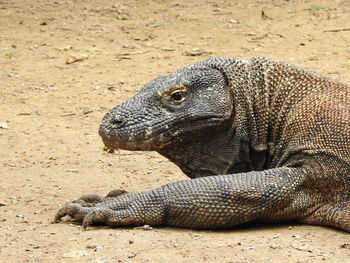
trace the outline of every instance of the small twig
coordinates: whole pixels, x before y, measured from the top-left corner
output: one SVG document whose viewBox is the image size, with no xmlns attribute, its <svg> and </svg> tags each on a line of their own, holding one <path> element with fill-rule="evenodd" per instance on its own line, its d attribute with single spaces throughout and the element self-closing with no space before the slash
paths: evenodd
<svg viewBox="0 0 350 263">
<path fill-rule="evenodd" d="M 350 28 L 342 28 L 338 29 L 325 30 L 322 32 L 337 32 L 350 31 Z"/>
<path fill-rule="evenodd" d="M 156 245 L 154 244 L 152 244 L 150 248 L 147 248 L 138 250 L 138 253 L 143 251 L 147 251 L 152 250 L 156 248 Z"/>
<path fill-rule="evenodd" d="M 148 231 L 149 230 L 153 230 L 153 228 L 149 225 L 144 225 L 142 226 L 134 227 L 134 229 L 140 229 Z"/>
<path fill-rule="evenodd" d="M 76 114 L 74 113 L 68 113 L 60 115 L 62 117 L 72 116 Z"/>
<path fill-rule="evenodd" d="M 23 238 L 22 239 L 23 241 L 34 248 L 40 248 L 40 246 L 32 243 Z"/>
<path fill-rule="evenodd" d="M 149 50 L 139 50 L 141 51 L 129 52 L 118 53 L 117 56 L 125 56 L 134 55 L 143 54 L 149 52 Z"/>
</svg>

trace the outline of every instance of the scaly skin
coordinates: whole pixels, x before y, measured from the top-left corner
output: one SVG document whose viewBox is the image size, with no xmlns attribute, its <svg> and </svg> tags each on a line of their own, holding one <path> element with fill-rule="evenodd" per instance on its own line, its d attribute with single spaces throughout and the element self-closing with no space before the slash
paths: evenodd
<svg viewBox="0 0 350 263">
<path fill-rule="evenodd" d="M 127 194 L 120 191 L 113 191 L 105 198 L 94 195 L 86 195 L 63 206 L 56 215 L 55 222 L 67 215 L 83 223 L 84 228 L 98 221 L 112 226 L 131 225 L 166 225 L 191 228 L 212 229 L 231 227 L 249 221 L 288 221 L 293 220 L 306 223 L 332 226 L 350 232 L 350 87 L 330 79 L 285 63 L 262 58 L 243 59 L 229 58 L 212 58 L 183 68 L 167 76 L 160 77 L 149 83 L 134 97 L 109 111 L 102 121 L 99 132 L 105 144 L 111 148 L 131 150 L 155 150 L 179 166 L 186 175 L 194 179 L 170 183 L 148 192 Z"/>
</svg>

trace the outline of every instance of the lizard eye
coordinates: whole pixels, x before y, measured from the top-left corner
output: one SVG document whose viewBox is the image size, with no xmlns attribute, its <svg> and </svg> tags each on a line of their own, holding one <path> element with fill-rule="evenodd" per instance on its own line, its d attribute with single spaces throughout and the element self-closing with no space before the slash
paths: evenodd
<svg viewBox="0 0 350 263">
<path fill-rule="evenodd" d="M 186 98 L 186 92 L 180 91 L 174 91 L 171 95 L 171 99 L 175 102 L 179 103 L 184 101 Z"/>
<path fill-rule="evenodd" d="M 188 89 L 187 86 L 183 85 L 181 85 L 169 89 L 159 94 L 160 96 L 170 102 L 174 103 L 179 104 L 186 100 L 187 96 L 188 92 L 187 94 Z"/>
</svg>

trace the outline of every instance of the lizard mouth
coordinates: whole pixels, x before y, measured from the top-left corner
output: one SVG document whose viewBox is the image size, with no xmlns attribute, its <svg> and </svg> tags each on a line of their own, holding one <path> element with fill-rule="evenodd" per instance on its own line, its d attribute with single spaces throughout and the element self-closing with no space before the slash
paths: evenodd
<svg viewBox="0 0 350 263">
<path fill-rule="evenodd" d="M 193 120 L 183 121 L 177 123 L 171 127 L 165 124 L 159 125 L 161 124 L 153 125 L 159 128 L 151 128 L 145 129 L 134 135 L 131 131 L 137 129 L 137 125 L 126 126 L 116 130 L 100 130 L 100 135 L 104 144 L 109 148 L 114 149 L 149 151 L 157 150 L 165 148 L 168 145 L 174 143 L 184 137 L 186 134 L 209 128 L 217 125 L 223 122 L 223 116 L 205 116 L 197 118 L 194 122 Z"/>
</svg>

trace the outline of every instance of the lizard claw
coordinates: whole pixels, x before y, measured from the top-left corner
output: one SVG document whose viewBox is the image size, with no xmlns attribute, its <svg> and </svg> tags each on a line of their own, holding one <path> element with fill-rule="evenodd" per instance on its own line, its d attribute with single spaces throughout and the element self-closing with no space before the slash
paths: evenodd
<svg viewBox="0 0 350 263">
<path fill-rule="evenodd" d="M 83 223 L 82 224 L 83 230 L 87 230 L 85 229 L 90 225 L 94 223 L 106 223 L 106 222 L 112 213 L 108 210 L 110 209 L 99 208 L 95 208 L 95 209 L 87 213 L 83 219 Z"/>
<path fill-rule="evenodd" d="M 91 211 L 91 207 L 85 207 L 80 204 L 80 203 L 71 202 L 66 204 L 56 213 L 54 220 L 55 224 L 56 223 L 62 220 L 60 219 L 66 216 L 69 216 L 79 221 L 83 221 L 84 218 L 87 213 Z"/>
</svg>

